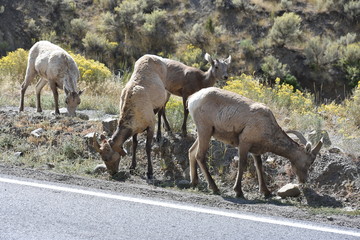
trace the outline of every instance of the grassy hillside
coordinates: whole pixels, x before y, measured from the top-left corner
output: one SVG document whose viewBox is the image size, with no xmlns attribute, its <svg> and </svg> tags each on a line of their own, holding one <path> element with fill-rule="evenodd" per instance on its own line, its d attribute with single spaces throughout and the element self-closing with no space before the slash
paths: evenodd
<svg viewBox="0 0 360 240">
<path fill-rule="evenodd" d="M 351 0 L 301 0 L 237 0 L 193 1 L 173 0 L 169 1 L 159 0 L 146 1 L 112 0 L 40 0 L 28 1 L 22 0 L 8 1 L 0 0 L 0 56 L 19 48 L 29 49 L 34 42 L 43 39 L 49 40 L 75 52 L 103 63 L 115 73 L 122 74 L 130 70 L 135 60 L 147 52 L 178 59 L 190 65 L 196 65 L 204 68 L 203 56 L 205 52 L 224 57 L 231 54 L 233 58 L 231 72 L 235 75 L 242 73 L 252 74 L 266 82 L 273 82 L 277 77 L 299 88 L 306 89 L 314 93 L 317 100 L 342 100 L 356 85 L 360 75 L 360 49 L 359 45 L 360 19 L 360 2 Z"/>
</svg>

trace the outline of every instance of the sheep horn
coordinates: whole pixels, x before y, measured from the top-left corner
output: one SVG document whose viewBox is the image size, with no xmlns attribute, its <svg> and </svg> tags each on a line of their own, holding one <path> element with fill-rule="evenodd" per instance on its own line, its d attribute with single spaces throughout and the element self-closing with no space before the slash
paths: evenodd
<svg viewBox="0 0 360 240">
<path fill-rule="evenodd" d="M 316 146 L 312 149 L 312 153 L 315 155 L 317 155 L 319 152 L 323 144 L 323 137 L 322 137 Z"/>
<path fill-rule="evenodd" d="M 305 145 L 306 145 L 308 141 L 306 140 L 303 134 L 298 131 L 294 130 L 289 130 L 285 132 L 287 133 L 291 133 L 298 137 L 301 143 Z"/>
</svg>

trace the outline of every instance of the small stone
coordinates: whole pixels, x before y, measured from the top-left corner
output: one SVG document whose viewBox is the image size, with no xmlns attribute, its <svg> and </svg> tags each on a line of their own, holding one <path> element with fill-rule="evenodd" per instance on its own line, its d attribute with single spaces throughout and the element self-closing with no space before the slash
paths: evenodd
<svg viewBox="0 0 360 240">
<path fill-rule="evenodd" d="M 43 128 L 39 128 L 37 129 L 32 131 L 31 134 L 33 136 L 37 138 L 41 137 L 41 136 L 44 132 L 45 130 Z"/>
<path fill-rule="evenodd" d="M 100 164 L 96 166 L 93 171 L 94 174 L 101 174 L 105 172 L 106 172 L 107 168 L 106 168 L 105 164 Z"/>
<path fill-rule="evenodd" d="M 290 197 L 297 197 L 299 196 L 301 192 L 300 191 L 299 186 L 298 184 L 294 184 L 291 183 L 287 184 L 278 190 L 277 194 L 281 197 L 283 198 Z"/>
<path fill-rule="evenodd" d="M 106 134 L 110 135 L 116 130 L 117 126 L 117 119 L 113 118 L 108 118 L 102 121 L 103 132 L 104 131 L 106 132 Z"/>
<path fill-rule="evenodd" d="M 333 147 L 328 150 L 330 153 L 334 153 L 339 154 L 345 152 L 343 150 L 337 147 Z"/>
<path fill-rule="evenodd" d="M 15 152 L 14 155 L 16 157 L 20 157 L 24 156 L 24 153 L 22 152 Z"/>
<path fill-rule="evenodd" d="M 113 179 L 119 181 L 124 181 L 129 178 L 130 178 L 130 173 L 126 171 L 120 171 L 118 172 L 112 176 Z"/>
<path fill-rule="evenodd" d="M 55 164 L 51 163 L 46 163 L 48 169 L 51 169 L 55 168 Z"/>
<path fill-rule="evenodd" d="M 181 189 L 185 189 L 190 188 L 190 181 L 183 179 L 185 180 L 180 180 L 176 183 L 177 187 Z"/>
<path fill-rule="evenodd" d="M 330 216 L 329 217 L 328 215 L 327 220 L 332 221 L 334 220 L 334 218 Z"/>
<path fill-rule="evenodd" d="M 81 113 L 76 113 L 76 116 L 81 119 L 84 120 L 89 120 L 89 116 L 85 114 Z"/>
</svg>

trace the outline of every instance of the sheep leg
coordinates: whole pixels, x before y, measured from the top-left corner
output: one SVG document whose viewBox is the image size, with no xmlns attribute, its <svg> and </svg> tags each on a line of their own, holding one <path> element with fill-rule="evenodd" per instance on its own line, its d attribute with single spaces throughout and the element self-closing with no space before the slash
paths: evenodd
<svg viewBox="0 0 360 240">
<path fill-rule="evenodd" d="M 198 139 L 196 139 L 192 146 L 190 148 L 188 152 L 188 154 L 190 165 L 190 175 L 191 183 L 192 187 L 194 187 L 198 185 L 198 180 L 199 182 L 198 176 L 197 169 L 196 152 L 198 148 Z"/>
<path fill-rule="evenodd" d="M 21 97 L 19 111 L 23 111 L 24 109 L 24 96 L 27 89 L 27 88 L 31 82 L 35 77 L 37 73 L 35 69 L 33 65 L 34 64 L 28 63 L 28 67 L 27 67 L 25 79 L 21 86 Z"/>
<path fill-rule="evenodd" d="M 167 118 L 166 115 L 165 107 L 164 105 L 162 115 L 164 122 L 164 127 L 167 132 L 171 132 L 171 128 Z"/>
<path fill-rule="evenodd" d="M 49 80 L 50 87 L 53 93 L 55 105 L 55 113 L 56 115 L 60 115 L 59 108 L 58 99 L 59 97 L 57 87 L 55 83 L 56 82 L 50 81 Z"/>
<path fill-rule="evenodd" d="M 152 179 L 153 177 L 153 170 L 151 158 L 151 149 L 154 132 L 154 128 L 152 127 L 148 127 L 147 130 L 146 151 L 148 164 L 147 177 L 148 179 Z"/>
<path fill-rule="evenodd" d="M 216 194 L 220 194 L 220 192 L 213 179 L 210 174 L 206 164 L 206 155 L 210 140 L 212 132 L 211 129 L 204 129 L 198 128 L 197 149 L 195 156 L 197 164 L 199 165 L 208 183 L 210 189 L 212 189 L 213 193 Z M 194 170 L 196 170 L 196 166 L 195 168 L 193 162 L 191 167 L 194 168 L 190 171 L 194 173 Z"/>
<path fill-rule="evenodd" d="M 163 116 L 164 123 L 164 127 L 166 131 L 171 132 L 170 124 L 169 123 L 166 116 L 166 110 L 165 112 L 167 102 L 168 102 L 170 97 L 170 93 L 167 93 L 167 99 L 163 107 L 162 118 Z"/>
<path fill-rule="evenodd" d="M 164 113 L 165 110 L 164 107 L 162 108 L 158 111 L 158 127 L 157 131 L 156 140 L 158 143 L 160 140 L 162 135 L 161 132 L 161 118 Z"/>
<path fill-rule="evenodd" d="M 135 170 L 137 165 L 136 158 L 136 150 L 138 145 L 137 134 L 134 134 L 132 140 L 133 140 L 132 149 L 132 162 L 130 168 L 130 173 L 133 174 L 134 174 L 134 170 Z"/>
<path fill-rule="evenodd" d="M 183 97 L 183 101 L 184 113 L 184 117 L 182 127 L 182 136 L 185 137 L 187 136 L 187 128 L 186 124 L 187 122 L 187 118 L 189 113 L 188 109 L 186 105 L 187 98 Z"/>
<path fill-rule="evenodd" d="M 40 96 L 41 95 L 41 91 L 43 88 L 47 83 L 47 81 L 45 79 L 41 78 L 40 79 L 37 83 L 36 86 L 36 100 L 37 100 L 36 102 L 37 112 L 42 112 Z"/>
<path fill-rule="evenodd" d="M 239 152 L 239 156 L 238 171 L 234 187 L 233 188 L 236 194 L 236 197 L 244 198 L 244 196 L 242 190 L 242 184 L 241 186 L 242 178 L 243 174 L 246 169 L 247 165 L 247 161 L 249 146 L 245 144 L 240 144 L 238 152 Z"/>
<path fill-rule="evenodd" d="M 262 163 L 261 155 L 257 155 L 253 154 L 252 156 L 254 157 L 254 161 L 257 173 L 259 185 L 259 191 L 265 195 L 265 197 L 269 197 L 271 196 L 271 192 L 268 189 L 265 182 L 264 174 L 263 170 Z"/>
</svg>

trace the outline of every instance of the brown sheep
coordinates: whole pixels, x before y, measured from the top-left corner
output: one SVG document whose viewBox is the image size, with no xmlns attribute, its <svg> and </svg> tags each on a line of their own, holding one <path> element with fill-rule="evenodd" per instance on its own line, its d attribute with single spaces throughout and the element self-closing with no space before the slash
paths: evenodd
<svg viewBox="0 0 360 240">
<path fill-rule="evenodd" d="M 271 194 L 266 185 L 263 174 L 261 154 L 271 152 L 289 159 L 292 167 L 298 178 L 301 183 L 306 181 L 309 168 L 314 161 L 322 145 L 322 139 L 313 149 L 310 143 L 305 145 L 300 145 L 289 137 L 278 124 L 271 110 L 263 104 L 255 102 L 238 94 L 228 91 L 212 87 L 201 90 L 190 96 L 188 103 L 188 107 L 197 129 L 197 138 L 189 151 L 191 183 L 194 187 L 198 184 L 197 165 L 198 163 L 210 187 L 214 193 L 219 193 L 219 190 L 211 176 L 207 168 L 206 161 L 206 154 L 211 136 L 221 141 L 238 147 L 239 157 L 238 171 L 234 189 L 237 197 L 243 197 L 241 184 L 243 172 L 246 170 L 247 164 L 248 153 L 251 153 L 254 158 L 259 184 L 259 189 L 267 198 Z"/>
<path fill-rule="evenodd" d="M 147 177 L 152 179 L 153 171 L 151 157 L 151 145 L 154 133 L 155 121 L 155 115 L 164 105 L 168 98 L 167 92 L 162 80 L 166 77 L 167 67 L 160 59 L 149 55 L 145 55 L 136 61 L 133 74 L 121 93 L 120 102 L 120 114 L 117 128 L 110 139 L 106 140 L 105 136 L 101 135 L 101 146 L 94 137 L 93 145 L 97 152 L 99 152 L 107 168 L 107 171 L 112 175 L 117 174 L 119 165 L 120 158 L 126 154 L 123 148 L 123 144 L 128 138 L 133 137 L 132 156 L 132 163 L 129 169 L 134 170 L 136 167 L 137 134 L 147 130 L 146 150 L 148 163 Z"/>
</svg>

